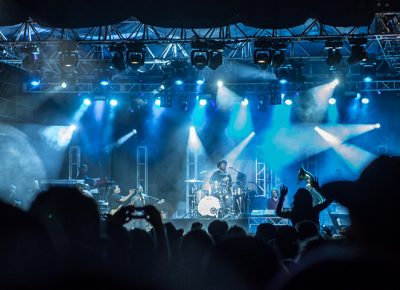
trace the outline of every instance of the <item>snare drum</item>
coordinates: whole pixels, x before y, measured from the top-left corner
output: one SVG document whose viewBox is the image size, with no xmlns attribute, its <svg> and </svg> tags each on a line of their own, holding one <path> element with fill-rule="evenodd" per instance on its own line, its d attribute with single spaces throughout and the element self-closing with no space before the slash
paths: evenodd
<svg viewBox="0 0 400 290">
<path fill-rule="evenodd" d="M 198 212 L 203 216 L 211 216 L 216 217 L 221 207 L 220 200 L 217 198 L 213 196 L 206 196 L 199 202 L 198 207 Z"/>
</svg>

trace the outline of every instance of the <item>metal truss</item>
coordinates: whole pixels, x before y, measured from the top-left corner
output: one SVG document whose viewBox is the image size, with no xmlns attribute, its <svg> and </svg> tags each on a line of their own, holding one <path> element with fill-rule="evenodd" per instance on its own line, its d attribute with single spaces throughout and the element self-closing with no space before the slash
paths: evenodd
<svg viewBox="0 0 400 290">
<path fill-rule="evenodd" d="M 147 96 L 155 96 L 160 87 L 160 82 L 151 82 L 147 83 L 139 82 L 113 82 L 109 87 L 107 92 L 98 92 L 96 86 L 91 82 L 78 82 L 73 88 L 61 89 L 60 83 L 47 83 L 43 84 L 39 87 L 32 87 L 25 83 L 23 86 L 23 93 L 41 94 L 45 92 L 51 94 L 63 93 L 64 94 L 86 94 L 91 96 L 96 95 L 100 96 L 105 95 L 123 95 L 134 96 L 140 94 Z M 400 79 L 393 80 L 384 80 L 374 81 L 370 83 L 366 83 L 363 81 L 346 81 L 344 89 L 347 91 L 362 92 L 366 91 L 375 92 L 400 91 Z M 231 82 L 224 85 L 236 92 L 243 94 L 250 93 L 263 93 L 267 94 L 271 85 L 267 82 L 248 83 L 244 82 Z M 325 81 L 307 81 L 300 83 L 290 83 L 286 84 L 285 90 L 287 94 L 300 93 L 321 85 L 328 83 Z M 189 84 L 179 91 L 180 94 L 184 93 L 188 95 L 194 94 L 196 88 L 194 84 Z"/>
<path fill-rule="evenodd" d="M 110 54 L 108 49 L 111 44 L 135 42 L 144 44 L 146 48 L 146 70 L 158 71 L 161 66 L 174 59 L 189 59 L 191 47 L 191 43 L 195 40 L 218 42 L 225 44 L 224 59 L 231 59 L 252 60 L 254 47 L 252 42 L 261 38 L 273 41 L 279 41 L 287 43 L 288 57 L 299 57 L 308 59 L 321 58 L 324 54 L 326 40 L 333 39 L 346 41 L 342 51 L 344 55 L 351 53 L 347 40 L 354 38 L 362 37 L 368 40 L 367 48 L 369 53 L 374 55 L 379 60 L 386 62 L 392 73 L 398 73 L 400 69 L 400 52 L 397 40 L 400 36 L 399 13 L 378 13 L 369 27 L 337 27 L 324 25 L 316 20 L 309 20 L 303 25 L 294 28 L 280 29 L 264 29 L 249 27 L 242 24 L 234 24 L 218 28 L 200 29 L 162 28 L 144 24 L 133 18 L 114 25 L 101 26 L 89 28 L 73 29 L 42 27 L 30 19 L 19 25 L 0 27 L 0 45 L 2 49 L 0 56 L 0 61 L 20 67 L 24 56 L 20 48 L 27 45 L 36 45 L 43 48 L 44 69 L 55 72 L 59 72 L 57 65 L 58 56 L 57 49 L 61 41 L 72 40 L 78 44 L 80 55 L 80 65 L 84 74 L 90 72 L 85 66 L 94 65 L 98 62 L 110 60 Z"/>
</svg>

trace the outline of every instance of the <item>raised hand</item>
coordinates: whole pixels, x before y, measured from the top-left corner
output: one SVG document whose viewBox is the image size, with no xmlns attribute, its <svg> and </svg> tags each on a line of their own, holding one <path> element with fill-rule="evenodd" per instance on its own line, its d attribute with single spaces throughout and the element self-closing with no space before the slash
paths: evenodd
<svg viewBox="0 0 400 290">
<path fill-rule="evenodd" d="M 284 185 L 281 185 L 280 190 L 280 196 L 283 198 L 287 195 L 288 191 L 288 187 Z"/>
</svg>

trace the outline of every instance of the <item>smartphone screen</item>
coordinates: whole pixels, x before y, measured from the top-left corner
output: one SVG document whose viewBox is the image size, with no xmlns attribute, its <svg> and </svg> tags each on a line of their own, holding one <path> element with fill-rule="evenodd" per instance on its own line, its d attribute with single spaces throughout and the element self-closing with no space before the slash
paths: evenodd
<svg viewBox="0 0 400 290">
<path fill-rule="evenodd" d="M 132 210 L 130 213 L 130 216 L 133 218 L 137 218 L 139 219 L 146 218 L 145 212 L 143 208 L 135 208 L 133 212 Z"/>
</svg>

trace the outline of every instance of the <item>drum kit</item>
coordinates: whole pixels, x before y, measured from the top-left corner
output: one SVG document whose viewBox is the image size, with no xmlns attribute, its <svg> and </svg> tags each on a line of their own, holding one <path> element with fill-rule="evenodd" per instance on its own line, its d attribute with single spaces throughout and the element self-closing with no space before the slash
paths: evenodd
<svg viewBox="0 0 400 290">
<path fill-rule="evenodd" d="M 188 179 L 183 182 L 191 184 L 190 205 L 190 209 L 189 216 L 194 217 L 230 218 L 240 218 L 246 216 L 247 212 L 247 186 L 238 181 L 233 185 L 225 180 L 221 180 L 220 182 L 214 182 L 211 186 L 209 190 L 205 189 L 204 181 L 195 179 Z"/>
</svg>

